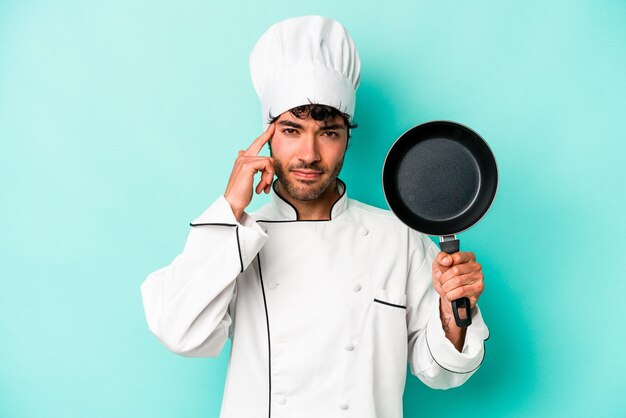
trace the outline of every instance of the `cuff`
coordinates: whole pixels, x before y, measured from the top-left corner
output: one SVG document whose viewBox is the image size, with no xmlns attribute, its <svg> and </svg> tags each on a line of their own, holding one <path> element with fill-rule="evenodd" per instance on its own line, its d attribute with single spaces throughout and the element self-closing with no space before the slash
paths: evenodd
<svg viewBox="0 0 626 418">
<path fill-rule="evenodd" d="M 467 329 L 463 348 L 461 352 L 457 351 L 453 344 L 446 338 L 442 325 L 438 307 L 429 320 L 426 331 L 426 341 L 431 355 L 436 363 L 442 368 L 454 373 L 471 373 L 479 367 L 483 360 L 485 352 L 484 347 L 484 341 L 489 338 L 489 331 L 483 320 L 480 310 L 477 305 L 471 310 L 472 318 L 472 323 Z"/>
<path fill-rule="evenodd" d="M 189 224 L 193 227 L 207 226 L 228 227 L 234 227 L 237 235 L 237 240 L 242 266 L 242 272 L 251 263 L 267 240 L 268 236 L 264 230 L 257 223 L 254 219 L 244 212 L 240 222 L 236 219 L 231 207 L 225 197 L 222 195 L 198 217 Z"/>
</svg>

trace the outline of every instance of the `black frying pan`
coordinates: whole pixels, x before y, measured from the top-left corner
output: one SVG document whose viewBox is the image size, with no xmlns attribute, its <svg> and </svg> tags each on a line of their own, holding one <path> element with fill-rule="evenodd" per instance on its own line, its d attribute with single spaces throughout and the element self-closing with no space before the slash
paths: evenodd
<svg viewBox="0 0 626 418">
<path fill-rule="evenodd" d="M 398 138 L 389 151 L 383 166 L 383 188 L 386 200 L 393 213 L 406 225 L 424 234 L 440 236 L 441 251 L 451 254 L 459 251 L 459 241 L 455 235 L 476 224 L 487 212 L 495 197 L 498 180 L 496 161 L 487 143 L 476 132 L 465 126 L 451 121 L 432 121 L 413 127 Z M 460 328 L 471 325 L 470 304 L 469 299 L 464 297 L 451 302 L 456 323 Z"/>
</svg>

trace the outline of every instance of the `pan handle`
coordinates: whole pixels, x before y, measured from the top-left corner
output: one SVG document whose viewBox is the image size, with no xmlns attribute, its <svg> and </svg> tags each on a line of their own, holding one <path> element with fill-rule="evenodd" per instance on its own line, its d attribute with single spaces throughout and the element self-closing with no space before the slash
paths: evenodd
<svg viewBox="0 0 626 418">
<path fill-rule="evenodd" d="M 451 302 L 456 324 L 458 327 L 466 328 L 472 323 L 470 311 L 470 300 L 466 297 L 462 297 Z M 440 237 L 440 247 L 442 251 L 448 254 L 452 254 L 458 252 L 460 247 L 460 242 L 456 237 L 456 235 L 452 235 L 448 236 L 444 236 Z M 465 315 L 462 319 L 459 312 L 460 308 L 465 310 Z"/>
</svg>

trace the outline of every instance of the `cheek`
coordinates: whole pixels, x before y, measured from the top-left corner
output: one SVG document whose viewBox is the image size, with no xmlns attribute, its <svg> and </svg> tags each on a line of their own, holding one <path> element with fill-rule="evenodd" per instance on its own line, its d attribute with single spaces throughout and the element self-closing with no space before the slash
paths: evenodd
<svg viewBox="0 0 626 418">
<path fill-rule="evenodd" d="M 334 144 L 331 146 L 326 148 L 323 158 L 329 163 L 327 164 L 335 165 L 341 161 L 344 157 L 345 151 L 345 143 L 341 142 L 343 143 Z"/>
<path fill-rule="evenodd" d="M 290 141 L 283 138 L 278 137 L 274 136 L 271 141 L 271 146 L 272 156 L 279 159 L 284 160 L 288 160 L 290 155 L 293 154 L 294 145 L 293 142 L 295 141 Z"/>
</svg>

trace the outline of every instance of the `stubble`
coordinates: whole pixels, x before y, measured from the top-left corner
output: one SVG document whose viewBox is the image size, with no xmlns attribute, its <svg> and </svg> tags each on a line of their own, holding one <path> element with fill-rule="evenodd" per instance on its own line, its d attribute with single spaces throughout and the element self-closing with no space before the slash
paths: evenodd
<svg viewBox="0 0 626 418">
<path fill-rule="evenodd" d="M 336 180 L 342 168 L 343 162 L 343 157 L 333 169 L 332 173 L 323 183 L 315 184 L 312 181 L 308 186 L 306 181 L 299 182 L 290 180 L 285 174 L 290 170 L 304 169 L 322 171 L 321 167 L 314 164 L 303 163 L 288 169 L 282 164 L 282 162 L 274 157 L 274 165 L 275 173 L 283 189 L 293 198 L 302 201 L 310 201 L 318 199 Z"/>
</svg>

